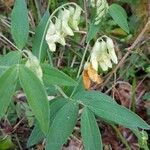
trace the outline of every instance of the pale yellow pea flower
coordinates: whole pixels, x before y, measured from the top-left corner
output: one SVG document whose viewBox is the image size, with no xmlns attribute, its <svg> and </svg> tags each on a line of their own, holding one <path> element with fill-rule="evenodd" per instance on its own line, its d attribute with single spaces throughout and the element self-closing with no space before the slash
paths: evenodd
<svg viewBox="0 0 150 150">
<path fill-rule="evenodd" d="M 98 66 L 100 66 L 103 71 L 107 71 L 110 68 L 112 68 L 112 64 L 111 60 L 116 64 L 118 62 L 117 57 L 115 53 L 114 45 L 111 39 L 111 38 L 104 36 L 103 37 L 98 39 L 95 43 L 92 49 L 90 61 L 92 65 L 93 69 L 96 69 L 94 70 L 98 71 Z M 105 42 L 103 39 L 104 37 L 106 40 Z"/>
<path fill-rule="evenodd" d="M 73 36 L 74 34 L 68 23 L 69 23 L 70 11 L 64 8 L 63 10 L 60 10 L 58 18 L 61 20 L 62 27 L 61 28 L 62 32 L 66 35 L 68 35 Z"/>
<path fill-rule="evenodd" d="M 70 14 L 69 23 L 72 29 L 77 30 L 75 31 L 79 31 L 79 26 L 78 28 L 79 23 L 82 10 L 80 6 L 79 8 L 78 4 L 74 10 L 74 8 L 70 6 L 69 8 Z"/>
</svg>

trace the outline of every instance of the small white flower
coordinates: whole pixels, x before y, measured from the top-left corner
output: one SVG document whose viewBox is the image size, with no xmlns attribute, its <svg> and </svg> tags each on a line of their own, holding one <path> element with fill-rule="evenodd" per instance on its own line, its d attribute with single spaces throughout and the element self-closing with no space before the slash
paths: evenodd
<svg viewBox="0 0 150 150">
<path fill-rule="evenodd" d="M 94 7 L 96 10 L 96 16 L 94 24 L 97 25 L 101 22 L 102 18 L 105 17 L 105 16 L 108 11 L 108 6 L 109 8 L 107 1 L 105 0 L 91 0 L 91 4 L 93 8 Z"/>
</svg>

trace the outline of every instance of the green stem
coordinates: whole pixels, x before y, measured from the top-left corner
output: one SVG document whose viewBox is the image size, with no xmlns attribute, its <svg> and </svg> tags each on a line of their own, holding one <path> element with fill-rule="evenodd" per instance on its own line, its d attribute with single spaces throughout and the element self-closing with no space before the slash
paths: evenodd
<svg viewBox="0 0 150 150">
<path fill-rule="evenodd" d="M 69 98 L 59 86 L 55 85 L 55 87 L 63 97 L 68 99 Z"/>
<path fill-rule="evenodd" d="M 88 42 L 84 51 L 83 55 L 79 68 L 77 75 L 77 79 L 80 75 L 81 71 L 85 58 L 89 45 L 89 42 Z"/>
<path fill-rule="evenodd" d="M 55 87 L 64 98 L 68 98 L 68 97 L 65 93 L 62 89 L 60 89 L 62 88 L 57 85 L 55 85 Z M 48 56 L 51 68 L 52 66 L 53 68 L 53 63 L 50 52 L 48 50 Z"/>
<path fill-rule="evenodd" d="M 53 67 L 53 63 L 51 54 L 49 50 L 47 50 L 49 61 L 51 67 Z"/>
<path fill-rule="evenodd" d="M 132 150 L 129 145 L 127 141 L 123 136 L 116 126 L 115 125 L 111 125 L 113 129 L 114 129 L 121 141 L 126 147 L 127 150 Z"/>
</svg>

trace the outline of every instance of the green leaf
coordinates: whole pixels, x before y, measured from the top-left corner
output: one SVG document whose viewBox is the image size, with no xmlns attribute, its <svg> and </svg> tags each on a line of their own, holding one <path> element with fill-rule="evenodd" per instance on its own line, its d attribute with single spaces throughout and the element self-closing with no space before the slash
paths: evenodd
<svg viewBox="0 0 150 150">
<path fill-rule="evenodd" d="M 48 21 L 49 16 L 49 12 L 47 10 L 44 15 L 36 29 L 35 34 L 34 40 L 33 42 L 32 51 L 35 56 L 40 60 L 40 62 L 44 61 L 44 57 L 45 58 L 48 46 L 45 40 L 46 39 L 42 40 L 43 36 L 47 21 Z"/>
<path fill-rule="evenodd" d="M 51 113 L 50 118 L 50 127 L 51 125 L 51 124 L 53 121 L 57 113 L 57 112 L 69 101 L 63 98 L 56 98 L 58 99 L 54 99 L 50 101 L 50 107 L 49 105 L 50 111 L 50 115 Z M 45 138 L 45 137 L 38 124 L 36 123 L 34 128 L 31 133 L 27 143 L 27 147 L 30 147 L 38 143 L 43 139 Z"/>
<path fill-rule="evenodd" d="M 127 20 L 127 16 L 126 12 L 120 5 L 116 4 L 111 4 L 113 5 L 110 5 L 109 9 L 109 13 L 110 15 L 113 19 L 122 29 L 128 33 L 129 33 L 129 28 Z"/>
<path fill-rule="evenodd" d="M 145 95 L 143 96 L 143 100 L 144 98 L 145 100 L 147 100 L 145 99 L 150 100 L 150 92 L 149 92 L 145 93 Z"/>
<path fill-rule="evenodd" d="M 0 75 L 3 73 L 13 65 L 18 64 L 19 64 L 21 57 L 21 53 L 17 51 L 12 51 L 14 52 L 10 52 L 2 57 L 0 57 Z"/>
<path fill-rule="evenodd" d="M 44 134 L 46 135 L 48 131 L 49 125 L 49 118 L 50 114 L 49 109 L 47 96 L 46 92 L 44 88 L 44 86 L 35 74 L 29 69 L 23 66 L 20 66 L 19 73 L 20 82 L 23 89 L 27 97 L 28 102 L 35 116 L 38 121 L 40 127 Z"/>
<path fill-rule="evenodd" d="M 28 148 L 38 143 L 43 139 L 45 138 L 45 137 L 38 124 L 36 122 L 35 126 L 32 131 L 27 142 L 27 148 Z"/>
<path fill-rule="evenodd" d="M 73 98 L 77 100 L 78 100 L 79 103 L 81 103 L 86 106 L 91 110 L 97 115 L 100 117 L 109 121 L 111 121 L 121 125 L 125 126 L 129 128 L 133 128 L 138 127 L 144 129 L 150 129 L 150 127 L 144 120 L 134 113 L 128 109 L 115 103 L 113 99 L 105 94 L 100 92 L 92 91 L 86 92 L 88 91 L 83 91 L 85 92 L 78 92 Z"/>
<path fill-rule="evenodd" d="M 7 135 L 7 136 L 0 138 L 0 150 L 8 150 L 15 149 L 15 146 L 13 142 L 12 143 L 12 139 L 10 135 Z"/>
<path fill-rule="evenodd" d="M 49 84 L 52 85 L 67 86 L 73 86 L 77 85 L 77 82 L 75 81 L 70 77 L 64 73 L 53 67 L 48 66 L 50 65 L 43 64 L 42 66 L 43 74 L 43 78 L 44 82 Z"/>
<path fill-rule="evenodd" d="M 64 98 L 56 98 L 58 99 L 54 99 L 50 101 L 50 115 L 51 113 L 50 120 L 50 125 L 52 123 L 57 113 L 64 105 L 68 103 L 69 100 L 68 100 Z"/>
<path fill-rule="evenodd" d="M 100 29 L 100 25 L 98 24 L 99 25 L 94 25 L 94 20 L 90 25 L 88 35 L 87 33 L 87 37 L 86 42 L 90 42 L 96 35 Z"/>
<path fill-rule="evenodd" d="M 7 109 L 11 101 L 11 99 L 14 93 L 18 77 L 18 67 L 14 67 L 14 66 L 10 68 L 0 77 L 0 120 L 3 117 L 6 112 Z"/>
<path fill-rule="evenodd" d="M 71 133 L 72 132 L 77 120 L 78 112 L 78 108 L 77 104 L 74 103 L 70 101 L 71 102 L 66 103 L 57 113 L 53 121 L 51 126 L 47 137 L 46 150 L 49 150 L 51 148 L 54 150 L 59 150 L 63 144 L 64 144 Z"/>
<path fill-rule="evenodd" d="M 29 27 L 28 12 L 27 7 L 25 1 L 26 0 L 15 0 L 14 8 L 13 8 L 11 16 L 11 30 L 12 36 L 16 44 L 19 49 L 23 49 L 23 48 L 27 42 L 28 39 Z"/>
<path fill-rule="evenodd" d="M 94 115 L 88 108 L 84 108 L 84 109 L 81 116 L 81 136 L 82 136 L 85 149 L 86 150 L 103 150 L 101 137 L 97 123 Z"/>
</svg>

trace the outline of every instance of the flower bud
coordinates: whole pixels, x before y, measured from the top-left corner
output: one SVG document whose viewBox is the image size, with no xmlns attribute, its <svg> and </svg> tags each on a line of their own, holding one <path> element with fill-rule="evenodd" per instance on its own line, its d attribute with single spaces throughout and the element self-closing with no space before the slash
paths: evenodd
<svg viewBox="0 0 150 150">
<path fill-rule="evenodd" d="M 103 0 L 97 0 L 96 7 L 98 8 L 103 4 Z"/>
<path fill-rule="evenodd" d="M 96 7 L 96 14 L 95 23 L 93 24 L 98 25 L 101 21 L 102 19 L 106 14 L 108 10 L 108 4 L 106 0 L 97 0 Z"/>
<path fill-rule="evenodd" d="M 105 2 L 101 0 L 100 1 L 99 3 L 97 0 L 97 11 L 96 9 L 97 14 L 101 13 L 105 8 Z"/>
<path fill-rule="evenodd" d="M 36 74 L 38 78 L 42 81 L 42 78 L 43 74 L 38 58 L 37 60 L 37 56 L 36 58 L 30 51 L 27 51 L 28 57 L 28 59 L 25 65 L 25 66 L 29 68 Z"/>
</svg>

